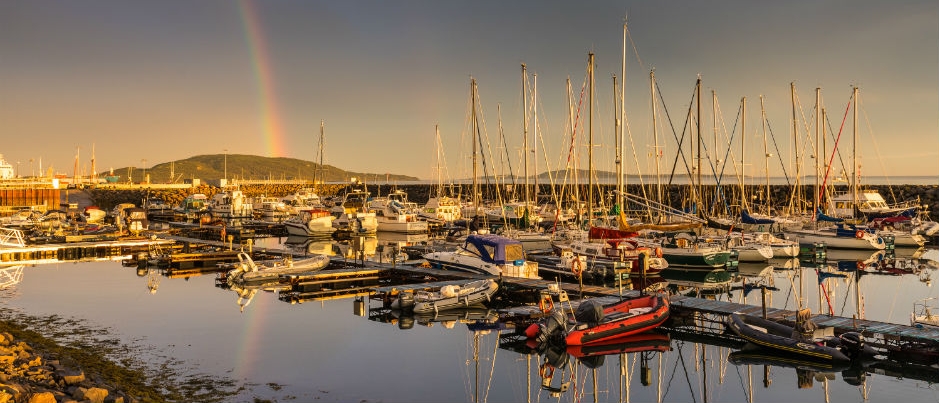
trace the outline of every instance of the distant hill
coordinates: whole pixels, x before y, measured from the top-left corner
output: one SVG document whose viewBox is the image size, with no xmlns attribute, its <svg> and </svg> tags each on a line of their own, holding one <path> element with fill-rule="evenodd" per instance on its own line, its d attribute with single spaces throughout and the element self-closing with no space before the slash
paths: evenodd
<svg viewBox="0 0 939 403">
<path fill-rule="evenodd" d="M 227 169 L 228 179 L 259 180 L 313 180 L 315 171 L 317 176 L 327 182 L 347 182 L 353 177 L 370 182 L 390 180 L 395 181 L 416 181 L 420 178 L 403 175 L 363 173 L 343 170 L 330 165 L 323 165 L 321 170 L 319 164 L 310 161 L 281 157 L 274 158 L 250 155 L 234 154 L 216 154 L 212 155 L 199 155 L 176 161 L 157 164 L 145 169 L 140 167 L 126 167 L 113 170 L 113 174 L 120 177 L 119 182 L 143 182 L 145 174 L 149 174 L 151 183 L 181 183 L 187 179 L 216 180 L 223 178 Z M 109 175 L 110 171 L 99 172 L 99 175 Z M 172 170 L 174 178 L 169 178 Z"/>
</svg>

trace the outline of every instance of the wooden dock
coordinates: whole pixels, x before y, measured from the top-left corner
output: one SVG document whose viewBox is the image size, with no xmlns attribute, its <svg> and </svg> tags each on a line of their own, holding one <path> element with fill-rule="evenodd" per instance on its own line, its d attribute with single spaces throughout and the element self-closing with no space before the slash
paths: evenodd
<svg viewBox="0 0 939 403">
<path fill-rule="evenodd" d="M 152 245 L 170 245 L 174 241 L 148 238 L 124 238 L 124 239 L 90 242 L 75 242 L 28 245 L 20 247 L 14 247 L 0 248 L 0 265 L 17 264 L 39 264 L 60 261 L 78 261 L 82 260 L 112 258 L 117 259 L 131 255 L 137 251 L 146 250 Z"/>
</svg>

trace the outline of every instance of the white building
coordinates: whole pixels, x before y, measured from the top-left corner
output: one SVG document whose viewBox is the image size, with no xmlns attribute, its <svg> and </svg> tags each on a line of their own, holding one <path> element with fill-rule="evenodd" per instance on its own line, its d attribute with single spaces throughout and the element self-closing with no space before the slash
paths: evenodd
<svg viewBox="0 0 939 403">
<path fill-rule="evenodd" d="M 15 177 L 15 172 L 13 166 L 4 160 L 2 154 L 0 154 L 0 180 L 11 179 Z"/>
</svg>

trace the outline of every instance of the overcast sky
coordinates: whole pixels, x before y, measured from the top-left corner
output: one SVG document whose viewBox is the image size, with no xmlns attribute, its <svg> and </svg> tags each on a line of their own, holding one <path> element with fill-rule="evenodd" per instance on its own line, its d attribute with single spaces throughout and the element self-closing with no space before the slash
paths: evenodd
<svg viewBox="0 0 939 403">
<path fill-rule="evenodd" d="M 939 175 L 939 5 L 936 1 L 812 0 L 762 1 L 261 1 L 0 1 L 0 152 L 26 175 L 40 163 L 70 175 L 77 149 L 87 167 L 94 146 L 98 168 L 151 165 L 201 154 L 251 154 L 315 160 L 321 120 L 325 122 L 325 162 L 347 170 L 411 175 L 426 179 L 436 178 L 435 124 L 439 127 L 448 178 L 468 177 L 470 78 L 478 83 L 485 146 L 493 151 L 487 166 L 522 173 L 523 105 L 521 63 L 527 64 L 529 110 L 536 99 L 538 127 L 529 123 L 529 137 L 541 136 L 529 169 L 562 168 L 570 145 L 568 99 L 565 80 L 571 79 L 582 167 L 587 167 L 585 148 L 589 125 L 587 98 L 579 108 L 589 51 L 596 55 L 593 113 L 594 167 L 612 171 L 615 139 L 612 76 L 622 83 L 623 18 L 629 16 L 626 76 L 626 172 L 650 173 L 654 132 L 663 151 L 662 170 L 670 170 L 686 120 L 697 77 L 702 79 L 701 134 L 711 159 L 745 160 L 746 173 L 761 177 L 765 168 L 764 131 L 769 151 L 771 176 L 794 171 L 792 82 L 795 86 L 799 152 L 814 171 L 806 140 L 813 139 L 816 87 L 834 131 L 843 130 L 839 146 L 846 159 L 852 154 L 853 109 L 840 130 L 855 85 L 859 88 L 858 148 L 862 175 Z M 657 130 L 652 130 L 649 73 L 654 68 L 658 89 Z M 744 96 L 747 104 L 745 146 L 741 154 L 739 109 Z"/>
</svg>

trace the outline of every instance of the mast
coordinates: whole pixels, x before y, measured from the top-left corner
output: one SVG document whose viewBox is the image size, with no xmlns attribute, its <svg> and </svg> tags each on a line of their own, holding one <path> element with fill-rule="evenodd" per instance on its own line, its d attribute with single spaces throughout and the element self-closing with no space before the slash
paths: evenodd
<svg viewBox="0 0 939 403">
<path fill-rule="evenodd" d="M 620 149 L 618 151 L 616 158 L 616 163 L 618 167 L 618 176 L 620 180 L 617 195 L 617 202 L 620 207 L 620 211 L 625 211 L 624 200 L 625 188 L 627 179 L 625 175 L 625 170 L 622 150 L 625 146 L 625 96 L 626 58 L 627 15 L 624 15 L 623 22 L 622 62 L 621 72 L 622 82 L 620 90 L 620 109 L 619 118 L 616 122 L 618 129 Z M 614 84 L 614 94 L 616 93 Z"/>
<path fill-rule="evenodd" d="M 314 185 L 316 185 L 318 178 L 320 183 L 324 182 L 323 173 L 323 156 L 324 140 L 325 124 L 324 120 L 321 120 L 320 135 L 318 142 L 318 154 L 319 160 L 318 169 L 317 169 L 320 173 L 320 175 L 316 175 L 316 170 L 314 173 Z"/>
<path fill-rule="evenodd" d="M 765 196 L 764 200 L 765 204 L 766 214 L 770 214 L 771 204 L 771 200 L 769 176 L 769 159 L 772 155 L 768 152 L 767 145 L 767 130 L 766 117 L 764 105 L 764 97 L 760 94 L 762 128 L 763 130 L 763 149 L 765 157 L 764 161 L 765 187 Z"/>
<path fill-rule="evenodd" d="M 620 121 L 618 118 L 617 97 L 618 99 L 617 86 L 617 80 L 615 75 L 612 76 L 613 88 L 613 99 L 614 121 L 614 133 L 618 134 L 616 141 L 615 159 L 616 173 L 616 203 L 619 208 L 622 209 L 623 199 L 623 174 L 622 155 L 623 139 L 620 130 Z"/>
<path fill-rule="evenodd" d="M 532 115 L 534 135 L 533 136 L 533 146 L 532 151 L 533 155 L 534 181 L 533 191 L 534 203 L 538 204 L 539 200 L 538 197 L 539 193 L 538 170 L 538 146 L 539 140 L 537 110 L 537 74 L 532 74 L 533 81 L 532 85 L 533 89 L 532 104 L 533 110 Z M 526 203 L 526 212 L 529 207 Z"/>
<path fill-rule="evenodd" d="M 696 205 L 695 210 L 700 217 L 701 207 L 697 205 L 702 199 L 703 201 L 701 178 L 701 150 L 702 146 L 701 129 L 701 79 L 699 75 L 696 84 L 696 94 L 697 112 L 696 121 L 697 143 L 696 170 L 696 178 L 698 189 L 697 196 L 694 201 Z"/>
<path fill-rule="evenodd" d="M 799 150 L 797 119 L 795 100 L 795 91 L 794 82 L 790 82 L 790 91 L 792 110 L 792 124 L 793 148 L 795 156 L 796 173 L 795 184 L 790 201 L 790 206 L 794 205 L 793 200 L 797 207 L 797 211 L 801 213 L 802 189 L 802 183 L 801 185 L 802 175 L 801 171 L 802 165 Z"/>
<path fill-rule="evenodd" d="M 654 148 L 655 175 L 656 179 L 656 189 L 657 201 L 660 203 L 664 203 L 660 171 L 660 153 L 657 134 L 656 111 L 656 98 L 654 68 L 650 72 L 650 89 L 651 95 L 652 117 Z"/>
<path fill-rule="evenodd" d="M 478 124 L 476 107 L 477 93 L 477 86 L 475 78 L 471 78 L 471 104 L 472 110 L 471 114 L 472 118 L 472 191 L 473 193 L 472 200 L 474 211 L 474 218 L 478 217 L 479 213 L 479 185 L 477 179 L 477 156 L 478 152 L 477 147 L 477 138 L 479 129 Z"/>
<path fill-rule="evenodd" d="M 524 167 L 523 171 L 525 179 L 525 187 L 524 198 L 526 209 L 530 202 L 530 191 L 528 153 L 529 142 L 528 135 L 528 121 L 529 117 L 528 113 L 527 96 L 527 71 L 525 63 L 521 63 L 522 81 L 523 118 L 523 163 Z"/>
<path fill-rule="evenodd" d="M 815 116 L 815 141 L 814 145 L 815 151 L 815 187 L 813 201 L 813 221 L 817 223 L 817 215 L 820 204 L 821 191 L 819 182 L 820 180 L 820 159 L 825 157 L 819 155 L 819 147 L 820 141 L 819 136 L 820 125 L 821 127 L 820 116 L 821 107 L 820 102 L 820 88 L 816 87 Z"/>
<path fill-rule="evenodd" d="M 435 124 L 435 140 L 437 148 L 436 151 L 436 159 L 437 181 L 437 185 L 436 196 L 438 200 L 442 197 L 443 193 L 442 189 L 443 185 L 442 180 L 441 165 L 440 167 L 441 159 L 441 141 L 439 131 L 439 126 Z"/>
<path fill-rule="evenodd" d="M 741 150 L 741 155 L 740 159 L 741 163 L 740 185 L 741 203 L 740 209 L 748 209 L 748 205 L 747 201 L 745 183 L 746 176 L 745 175 L 745 148 L 746 126 L 746 96 L 741 98 L 742 117 L 741 134 L 740 138 Z"/>
<path fill-rule="evenodd" d="M 568 114 L 569 128 L 571 135 L 571 142 L 570 151 L 568 157 L 568 164 L 567 168 L 573 172 L 573 198 L 576 204 L 576 211 L 578 222 L 581 222 L 581 215 L 580 194 L 578 170 L 578 158 L 575 154 L 577 150 L 575 146 L 576 130 L 574 115 L 573 94 L 569 76 L 566 80 L 566 87 L 568 95 Z"/>
<path fill-rule="evenodd" d="M 859 89 L 855 86 L 853 89 L 854 106 L 853 111 L 853 135 L 852 158 L 852 163 L 853 167 L 851 184 L 852 188 L 855 209 L 859 204 L 858 189 L 858 180 L 859 176 L 858 173 L 859 167 L 857 161 L 858 124 L 858 103 Z"/>
<path fill-rule="evenodd" d="M 590 52 L 588 55 L 588 83 L 590 87 L 589 95 L 588 136 L 588 201 L 587 206 L 588 222 L 592 224 L 593 218 L 593 124 L 592 120 L 593 114 L 594 92 L 595 92 L 594 83 L 594 53 Z"/>
</svg>

